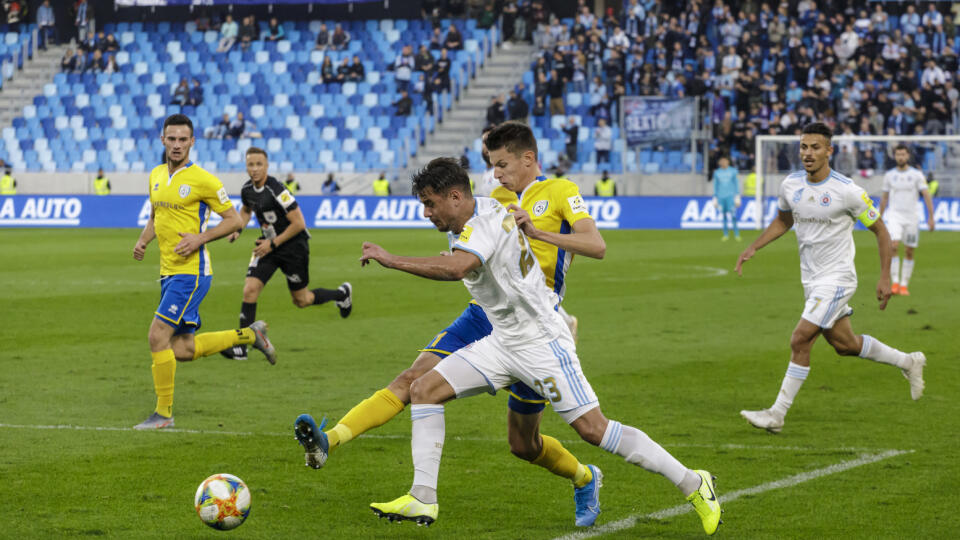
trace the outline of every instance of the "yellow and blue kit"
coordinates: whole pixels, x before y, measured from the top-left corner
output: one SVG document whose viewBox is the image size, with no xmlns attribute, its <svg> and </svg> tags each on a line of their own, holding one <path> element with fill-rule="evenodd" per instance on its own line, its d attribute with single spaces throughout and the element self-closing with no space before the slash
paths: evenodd
<svg viewBox="0 0 960 540">
<path fill-rule="evenodd" d="M 176 329 L 176 333 L 192 333 L 200 326 L 199 305 L 209 288 L 212 280 L 212 269 L 209 252 L 205 245 L 186 257 L 179 256 L 174 249 L 182 239 L 179 233 L 200 234 L 206 230 L 211 210 L 221 214 L 233 206 L 222 184 L 218 178 L 189 161 L 185 166 L 170 175 L 166 163 L 151 170 L 149 181 L 150 200 L 153 211 L 154 228 L 159 247 L 161 263 L 161 301 L 155 313 L 156 317 Z"/>
</svg>

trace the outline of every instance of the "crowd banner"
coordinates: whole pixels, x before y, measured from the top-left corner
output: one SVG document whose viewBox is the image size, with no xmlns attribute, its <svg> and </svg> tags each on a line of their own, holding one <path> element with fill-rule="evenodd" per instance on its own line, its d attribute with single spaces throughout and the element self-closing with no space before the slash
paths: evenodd
<svg viewBox="0 0 960 540">
<path fill-rule="evenodd" d="M 26 227 L 97 228 L 138 228 L 146 225 L 151 209 L 149 198 L 138 195 L 112 195 L 106 196 L 84 195 L 0 196 L 0 228 Z M 722 229 L 722 216 L 709 197 L 653 196 L 649 197 L 585 197 L 588 210 L 601 229 Z M 423 206 L 416 198 L 409 196 L 382 197 L 366 196 L 304 196 L 296 197 L 310 229 L 377 228 L 432 228 L 431 222 L 423 217 Z M 934 198 L 935 229 L 945 231 L 960 231 L 960 198 Z M 748 199 L 737 210 L 738 225 L 742 229 L 755 228 L 756 200 Z M 764 198 L 762 211 L 764 223 L 769 223 L 777 214 L 776 198 Z M 927 230 L 925 206 L 918 200 L 918 213 L 921 217 L 921 230 Z M 219 216 L 211 214 L 210 227 L 219 223 Z M 238 209 L 241 200 L 235 196 L 230 199 Z M 249 227 L 257 226 L 254 217 Z"/>
<path fill-rule="evenodd" d="M 621 123 L 624 128 L 625 137 L 628 146 L 659 143 L 670 141 L 688 141 L 692 138 L 695 124 L 696 102 L 694 98 L 675 99 L 634 96 L 624 96 L 622 100 L 623 109 Z"/>
</svg>

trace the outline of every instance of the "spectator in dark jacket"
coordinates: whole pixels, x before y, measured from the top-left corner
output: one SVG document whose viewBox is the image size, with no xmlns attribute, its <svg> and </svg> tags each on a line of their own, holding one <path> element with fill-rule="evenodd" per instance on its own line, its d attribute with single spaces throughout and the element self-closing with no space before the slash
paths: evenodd
<svg viewBox="0 0 960 540">
<path fill-rule="evenodd" d="M 491 104 L 487 107 L 486 116 L 487 124 L 495 126 L 503 123 L 506 119 L 503 96 L 496 96 L 491 99 Z"/>
<path fill-rule="evenodd" d="M 365 79 L 365 68 L 358 55 L 354 55 L 352 62 L 349 67 L 348 80 L 356 82 L 363 82 Z"/>
<path fill-rule="evenodd" d="M 204 100 L 204 96 L 203 87 L 198 79 L 193 79 L 193 85 L 190 91 L 190 105 L 195 107 L 201 105 Z"/>
<path fill-rule="evenodd" d="M 392 106 L 396 107 L 395 116 L 407 116 L 411 115 L 413 102 L 405 89 L 400 92 L 401 96 L 396 102 L 392 103 Z"/>
<path fill-rule="evenodd" d="M 516 90 L 512 90 L 507 105 L 507 111 L 510 120 L 517 120 L 525 122 L 529 113 L 529 106 L 522 96 L 519 96 Z"/>
</svg>

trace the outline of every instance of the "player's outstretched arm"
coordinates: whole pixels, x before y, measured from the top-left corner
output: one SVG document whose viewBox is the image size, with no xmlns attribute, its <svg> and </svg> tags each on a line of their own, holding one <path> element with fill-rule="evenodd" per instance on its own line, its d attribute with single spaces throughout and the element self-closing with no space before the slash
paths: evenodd
<svg viewBox="0 0 960 540">
<path fill-rule="evenodd" d="M 881 271 L 876 291 L 880 309 L 884 310 L 891 295 L 891 279 L 890 274 L 891 260 L 893 251 L 892 246 L 892 242 L 888 231 L 883 221 L 879 219 L 868 227 L 876 236 L 877 240 L 880 259 Z"/>
<path fill-rule="evenodd" d="M 430 279 L 442 281 L 455 281 L 463 279 L 469 272 L 481 266 L 482 262 L 476 255 L 456 248 L 451 255 L 430 257 L 410 257 L 395 255 L 390 253 L 380 246 L 369 242 L 364 242 L 362 247 L 361 266 L 366 266 L 373 259 L 386 268 L 395 269 Z"/>
<path fill-rule="evenodd" d="M 791 229 L 794 223 L 792 212 L 781 210 L 771 223 L 751 245 L 746 248 L 739 256 L 735 267 L 735 271 L 742 276 L 742 269 L 743 263 L 752 258 L 757 251 L 778 238 Z"/>
<path fill-rule="evenodd" d="M 533 223 L 528 213 L 515 204 L 510 204 L 508 207 L 522 231 L 530 238 L 542 241 L 561 248 L 572 253 L 598 259 L 602 259 L 605 255 L 606 245 L 602 236 L 597 229 L 596 222 L 590 218 L 581 219 L 575 222 L 572 227 L 573 231 L 567 235 L 538 229 Z"/>
<path fill-rule="evenodd" d="M 228 238 L 229 242 L 234 242 L 241 234 L 243 230 L 247 225 L 252 216 L 252 211 L 248 206 L 242 205 L 240 212 L 240 216 L 241 224 L 240 228 L 229 235 Z"/>
<path fill-rule="evenodd" d="M 139 261 L 143 259 L 147 245 L 156 237 L 154 225 L 154 212 L 151 208 L 150 216 L 134 247 L 133 254 L 134 259 Z"/>
</svg>

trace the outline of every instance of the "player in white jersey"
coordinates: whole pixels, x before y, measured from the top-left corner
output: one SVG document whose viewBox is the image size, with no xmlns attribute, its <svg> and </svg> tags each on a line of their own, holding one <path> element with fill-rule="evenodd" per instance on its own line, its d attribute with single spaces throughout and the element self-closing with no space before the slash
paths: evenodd
<svg viewBox="0 0 960 540">
<path fill-rule="evenodd" d="M 894 155 L 897 166 L 886 173 L 883 180 L 883 193 L 881 198 L 880 209 L 883 219 L 889 231 L 893 245 L 893 253 L 891 265 L 892 294 L 909 295 L 908 284 L 914 268 L 914 250 L 918 247 L 919 231 L 919 214 L 917 206 L 918 198 L 922 194 L 926 207 L 928 229 L 934 231 L 933 207 L 931 195 L 923 172 L 916 168 L 909 166 L 910 152 L 906 145 L 900 144 L 895 148 Z M 899 255 L 899 245 L 902 241 L 904 245 L 905 258 L 902 263 L 902 273 Z"/>
<path fill-rule="evenodd" d="M 648 470 L 661 474 L 674 483 L 694 506 L 708 535 L 717 531 L 721 511 L 709 472 L 690 470 L 640 430 L 603 417 L 598 400 L 581 369 L 571 333 L 556 309 L 556 297 L 548 287 L 528 240 L 512 214 L 496 201 L 471 196 L 468 176 L 454 159 L 436 158 L 413 177 L 413 189 L 424 205 L 424 214 L 441 232 L 451 231 L 458 236 L 451 255 L 420 258 L 395 255 L 372 243 L 364 243 L 361 264 L 375 260 L 381 265 L 431 279 L 447 281 L 462 280 L 491 323 L 493 333 L 454 352 L 411 385 L 412 450 L 415 473 L 410 493 L 388 503 L 373 503 L 370 508 L 381 517 L 430 524 L 438 517 L 437 480 L 444 438 L 444 403 L 450 400 L 498 390 L 520 380 L 550 400 L 555 410 L 587 441 Z"/>
<path fill-rule="evenodd" d="M 858 286 L 854 262 L 855 249 L 852 232 L 857 219 L 877 236 L 882 274 L 875 290 L 880 309 L 884 309 L 890 296 L 890 259 L 892 251 L 889 234 L 871 200 L 863 189 L 830 168 L 829 159 L 833 152 L 830 127 L 818 122 L 805 126 L 800 144 L 800 157 L 805 170 L 789 175 L 780 186 L 778 205 L 779 213 L 767 229 L 739 256 L 735 269 L 741 276 L 743 263 L 752 258 L 756 251 L 778 238 L 795 226 L 801 265 L 801 275 L 806 301 L 803 313 L 791 337 L 791 359 L 774 405 L 768 409 L 756 411 L 741 411 L 741 415 L 756 427 L 780 433 L 787 412 L 810 370 L 810 351 L 821 333 L 840 356 L 855 356 L 899 367 L 909 382 L 912 399 L 917 400 L 922 396 L 924 385 L 922 374 L 926 359 L 922 352 L 903 353 L 870 336 L 854 334 L 849 317 L 853 311 L 847 304 Z"/>
</svg>

